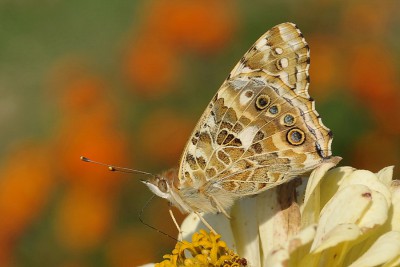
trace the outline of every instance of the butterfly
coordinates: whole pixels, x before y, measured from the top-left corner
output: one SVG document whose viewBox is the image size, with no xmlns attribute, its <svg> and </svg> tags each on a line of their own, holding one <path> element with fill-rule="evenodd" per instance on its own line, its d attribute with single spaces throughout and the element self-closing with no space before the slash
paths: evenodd
<svg viewBox="0 0 400 267">
<path fill-rule="evenodd" d="M 292 23 L 283 23 L 272 28 L 259 38 L 238 62 L 210 102 L 194 129 L 186 145 L 180 161 L 179 168 L 170 170 L 143 181 L 153 193 L 167 200 L 183 212 L 208 213 L 223 213 L 229 217 L 228 210 L 236 200 L 243 197 L 257 194 L 310 172 L 323 163 L 332 162 L 337 163 L 341 158 L 332 156 L 331 145 L 333 136 L 331 131 L 323 125 L 314 103 L 308 92 L 309 83 L 310 49 L 299 29 Z"/>
</svg>

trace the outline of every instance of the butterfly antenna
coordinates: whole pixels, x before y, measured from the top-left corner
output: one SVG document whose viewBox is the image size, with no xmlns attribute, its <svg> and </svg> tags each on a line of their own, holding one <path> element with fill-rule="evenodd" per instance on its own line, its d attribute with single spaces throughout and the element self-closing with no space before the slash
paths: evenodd
<svg viewBox="0 0 400 267">
<path fill-rule="evenodd" d="M 148 206 L 155 196 L 154 194 L 145 204 L 142 208 L 140 212 L 138 213 L 138 217 L 141 223 L 150 228 L 158 232 L 159 233 L 164 235 L 174 240 L 175 241 L 179 242 L 179 240 L 172 236 L 151 225 L 147 223 L 144 221 L 142 216 L 143 216 L 144 211 L 146 208 Z"/>
<path fill-rule="evenodd" d="M 119 167 L 107 164 L 100 162 L 94 161 L 86 157 L 82 156 L 81 155 L 80 159 L 85 162 L 91 163 L 99 165 L 106 166 L 109 170 L 110 171 L 118 172 L 129 173 L 143 174 L 153 176 L 155 175 L 147 172 L 132 169 L 128 168 Z"/>
</svg>

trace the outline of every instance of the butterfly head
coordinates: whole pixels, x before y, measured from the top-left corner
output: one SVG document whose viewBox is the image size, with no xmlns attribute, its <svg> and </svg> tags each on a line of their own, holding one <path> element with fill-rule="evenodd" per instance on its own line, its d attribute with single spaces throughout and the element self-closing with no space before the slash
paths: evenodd
<svg viewBox="0 0 400 267">
<path fill-rule="evenodd" d="M 174 183 L 178 178 L 176 169 L 172 169 L 162 173 L 161 175 L 154 175 L 150 177 L 150 178 L 146 180 L 142 180 L 143 183 L 147 185 L 152 192 L 156 195 L 162 198 L 164 198 L 175 204 L 175 198 L 176 193 L 174 189 Z"/>
<path fill-rule="evenodd" d="M 170 200 L 171 196 L 170 191 L 170 185 L 166 178 L 162 176 L 158 175 L 154 176 L 153 176 L 147 180 L 142 180 L 143 183 L 147 185 L 150 190 L 156 195 L 162 198 L 164 198 Z"/>
</svg>

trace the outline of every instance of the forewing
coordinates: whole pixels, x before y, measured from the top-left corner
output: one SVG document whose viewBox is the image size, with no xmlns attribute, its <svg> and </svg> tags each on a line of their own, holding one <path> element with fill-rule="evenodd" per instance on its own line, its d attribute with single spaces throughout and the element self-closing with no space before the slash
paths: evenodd
<svg viewBox="0 0 400 267">
<path fill-rule="evenodd" d="M 233 69 L 227 79 L 246 73 L 251 73 L 258 70 L 272 76 L 276 77 L 285 85 L 294 90 L 296 94 L 308 98 L 309 77 L 310 53 L 309 47 L 299 29 L 292 23 L 284 23 L 274 27 L 268 31 L 256 41 L 254 45 L 250 48 Z"/>
<path fill-rule="evenodd" d="M 309 73 L 309 48 L 302 35 L 293 23 L 285 23 L 276 26 L 263 35 L 250 49 L 235 67 L 212 100 L 197 125 L 187 145 L 182 157 L 179 174 L 181 186 L 191 185 L 196 188 L 221 188 L 232 193 L 240 195 L 255 194 L 313 169 L 331 156 L 330 144 L 332 139 L 330 130 L 323 125 L 314 107 L 314 101 L 308 96 Z"/>
</svg>

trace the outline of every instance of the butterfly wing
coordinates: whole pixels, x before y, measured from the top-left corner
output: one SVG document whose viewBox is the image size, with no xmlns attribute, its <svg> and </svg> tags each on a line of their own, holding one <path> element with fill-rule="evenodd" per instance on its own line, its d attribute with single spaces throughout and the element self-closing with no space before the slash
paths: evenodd
<svg viewBox="0 0 400 267">
<path fill-rule="evenodd" d="M 332 135 L 330 130 L 323 125 L 308 93 L 310 52 L 307 44 L 298 28 L 293 23 L 284 23 L 274 27 L 263 35 L 249 50 L 235 67 L 212 100 L 199 121 L 186 147 L 182 157 L 179 171 L 180 187 L 189 186 L 207 191 L 217 188 L 239 196 L 255 194 L 302 174 L 307 173 L 331 157 L 331 147 Z"/>
</svg>

